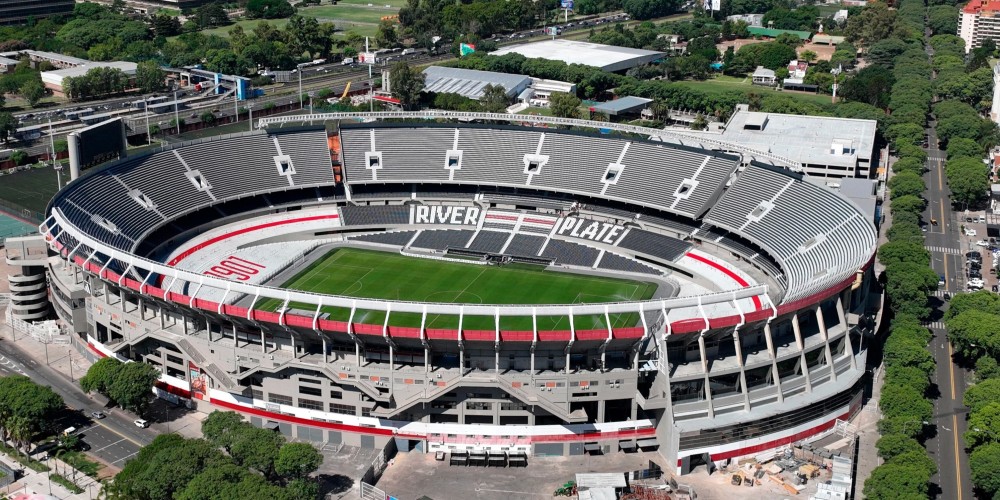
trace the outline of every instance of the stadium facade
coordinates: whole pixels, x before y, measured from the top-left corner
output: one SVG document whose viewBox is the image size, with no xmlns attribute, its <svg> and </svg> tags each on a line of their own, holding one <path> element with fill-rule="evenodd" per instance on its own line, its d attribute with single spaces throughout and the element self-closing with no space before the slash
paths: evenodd
<svg viewBox="0 0 1000 500">
<path fill-rule="evenodd" d="M 772 453 L 783 446 L 827 433 L 861 408 L 868 338 L 874 329 L 872 262 L 877 237 L 871 219 L 848 200 L 786 166 L 766 164 L 766 155 L 680 136 L 666 142 L 643 139 L 636 133 L 601 136 L 549 128 L 489 124 L 367 121 L 344 115 L 316 115 L 326 126 L 280 127 L 186 143 L 91 169 L 55 196 L 41 227 L 52 256 L 39 267 L 37 253 L 25 248 L 25 274 L 47 273 L 53 308 L 85 342 L 91 355 L 152 363 L 162 370 L 158 394 L 205 410 L 230 409 L 301 439 L 374 448 L 393 440 L 402 451 L 470 450 L 523 455 L 558 455 L 655 448 L 682 473 L 701 463 Z M 616 298 L 561 304 L 492 304 L 377 300 L 356 289 L 337 296 L 280 287 L 329 250 L 341 247 L 373 248 L 420 258 L 487 264 L 499 260 L 542 264 L 552 271 L 634 279 L 661 285 L 651 300 Z"/>
</svg>

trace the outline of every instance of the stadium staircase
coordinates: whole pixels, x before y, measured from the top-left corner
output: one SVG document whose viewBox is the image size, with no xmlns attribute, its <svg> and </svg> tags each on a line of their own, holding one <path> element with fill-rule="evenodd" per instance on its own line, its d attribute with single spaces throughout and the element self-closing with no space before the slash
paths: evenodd
<svg viewBox="0 0 1000 500">
<path fill-rule="evenodd" d="M 544 397 L 540 397 L 529 393 L 523 389 L 523 384 L 519 387 L 515 387 L 513 381 L 506 377 L 502 376 L 496 376 L 492 379 L 496 382 L 496 387 L 500 388 L 526 404 L 534 406 L 539 406 L 555 416 L 563 419 L 571 423 L 585 423 L 588 418 L 585 410 L 581 409 L 571 412 L 569 410 L 569 402 L 564 406 L 551 401 Z"/>
</svg>

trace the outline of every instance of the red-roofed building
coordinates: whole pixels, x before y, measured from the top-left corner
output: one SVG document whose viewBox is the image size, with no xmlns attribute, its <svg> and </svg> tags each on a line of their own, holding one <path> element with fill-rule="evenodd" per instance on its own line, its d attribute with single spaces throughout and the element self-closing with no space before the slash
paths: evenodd
<svg viewBox="0 0 1000 500">
<path fill-rule="evenodd" d="M 971 0 L 962 10 L 960 16 L 958 34 L 965 42 L 966 52 L 981 45 L 982 41 L 987 39 L 1000 40 L 1000 1 L 996 0 L 985 2 L 981 0 Z"/>
</svg>

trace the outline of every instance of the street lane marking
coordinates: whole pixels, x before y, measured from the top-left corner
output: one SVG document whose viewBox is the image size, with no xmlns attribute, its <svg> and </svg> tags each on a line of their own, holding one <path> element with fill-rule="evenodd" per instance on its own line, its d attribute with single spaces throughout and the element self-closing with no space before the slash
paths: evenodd
<svg viewBox="0 0 1000 500">
<path fill-rule="evenodd" d="M 136 445 L 136 446 L 143 447 L 144 445 L 132 438 L 123 434 L 112 428 L 98 421 L 99 422 L 94 422 L 94 424 L 103 428 Z"/>
<path fill-rule="evenodd" d="M 116 464 L 132 457 L 136 455 L 139 452 L 134 452 L 113 462 L 112 461 L 112 465 Z"/>
<path fill-rule="evenodd" d="M 958 439 L 958 425 L 957 415 L 952 415 L 954 433 L 953 434 L 956 472 L 956 478 L 957 500 L 962 500 L 962 486 L 960 463 L 960 451 Z M 951 392 L 951 398 L 954 402 L 956 395 L 954 368 L 954 364 L 952 360 L 953 350 L 950 340 L 948 343 L 948 356 L 950 380 Z"/>
<path fill-rule="evenodd" d="M 115 441 L 95 450 L 93 450 L 93 453 L 97 454 L 96 453 L 104 450 L 110 447 L 118 444 L 125 440 L 124 439 L 120 439 L 117 441 Z"/>
</svg>

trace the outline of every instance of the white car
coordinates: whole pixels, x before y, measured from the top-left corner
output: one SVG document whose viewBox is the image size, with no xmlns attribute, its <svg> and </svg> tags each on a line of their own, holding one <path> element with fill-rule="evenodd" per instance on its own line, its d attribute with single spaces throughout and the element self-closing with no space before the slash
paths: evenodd
<svg viewBox="0 0 1000 500">
<path fill-rule="evenodd" d="M 990 245 L 988 241 L 986 240 L 981 240 L 974 243 L 978 246 L 983 247 L 987 247 Z"/>
<path fill-rule="evenodd" d="M 146 420 L 141 419 L 137 419 L 133 422 L 136 427 L 142 428 L 146 428 L 150 425 L 149 424 Z"/>
<path fill-rule="evenodd" d="M 965 235 L 968 236 L 976 236 L 977 234 L 976 230 L 967 228 L 966 230 L 965 228 Z"/>
</svg>

